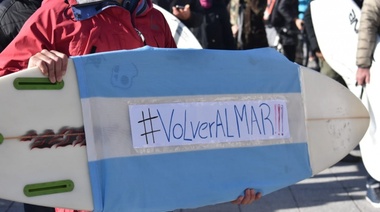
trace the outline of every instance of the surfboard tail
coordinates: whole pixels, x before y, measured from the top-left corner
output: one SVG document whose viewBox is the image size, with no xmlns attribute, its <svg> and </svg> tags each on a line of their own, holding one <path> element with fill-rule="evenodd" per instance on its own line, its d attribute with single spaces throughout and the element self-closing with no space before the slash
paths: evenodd
<svg viewBox="0 0 380 212">
<path fill-rule="evenodd" d="M 309 69 L 301 67 L 305 104 L 306 120 L 308 139 L 310 159 L 311 166 L 313 171 L 313 176 L 326 168 L 325 164 L 333 165 L 344 157 L 357 146 L 367 130 L 369 123 L 369 115 L 367 110 L 360 100 L 348 89 L 332 79 L 319 73 Z M 318 78 L 319 83 L 312 83 Z"/>
</svg>

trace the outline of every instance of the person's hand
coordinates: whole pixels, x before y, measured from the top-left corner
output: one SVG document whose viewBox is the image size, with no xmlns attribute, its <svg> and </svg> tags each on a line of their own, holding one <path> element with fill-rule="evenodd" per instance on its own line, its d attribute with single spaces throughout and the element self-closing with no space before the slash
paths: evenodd
<svg viewBox="0 0 380 212">
<path fill-rule="evenodd" d="M 238 25 L 232 25 L 231 28 L 233 35 L 233 37 L 236 37 L 239 29 Z"/>
<path fill-rule="evenodd" d="M 179 19 L 183 21 L 188 20 L 191 16 L 191 12 L 190 5 L 188 4 L 186 4 L 183 9 L 178 8 L 174 7 L 172 7 L 173 15 L 177 17 Z"/>
<path fill-rule="evenodd" d="M 357 86 L 358 85 L 364 86 L 365 84 L 369 84 L 370 82 L 370 68 L 358 68 L 356 75 Z"/>
<path fill-rule="evenodd" d="M 250 204 L 257 200 L 259 200 L 261 197 L 261 193 L 259 192 L 256 193 L 254 189 L 246 189 L 244 193 L 244 196 L 240 196 L 235 200 L 234 200 L 230 203 L 237 204 Z"/>
<path fill-rule="evenodd" d="M 49 51 L 45 49 L 40 52 L 32 56 L 29 60 L 28 64 L 28 68 L 34 67 L 38 67 L 41 71 L 43 75 L 48 77 L 50 81 L 50 82 L 54 83 L 62 81 L 62 79 L 66 72 L 68 61 L 68 57 L 64 54 L 60 52 L 53 50 Z"/>
<path fill-rule="evenodd" d="M 317 58 L 321 61 L 325 61 L 324 60 L 323 54 L 319 51 L 316 51 L 315 54 Z"/>
<path fill-rule="evenodd" d="M 304 21 L 301 19 L 296 19 L 295 22 L 296 25 L 299 30 L 302 31 L 303 29 Z"/>
</svg>

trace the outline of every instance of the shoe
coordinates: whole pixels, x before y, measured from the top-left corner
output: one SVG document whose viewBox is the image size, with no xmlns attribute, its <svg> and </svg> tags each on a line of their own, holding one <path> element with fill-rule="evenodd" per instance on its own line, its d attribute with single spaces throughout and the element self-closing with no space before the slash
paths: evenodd
<svg viewBox="0 0 380 212">
<path fill-rule="evenodd" d="M 379 182 L 375 182 L 371 184 L 367 183 L 366 188 L 367 186 L 367 191 L 366 200 L 371 203 L 372 206 L 376 208 L 380 208 L 380 184 Z"/>
</svg>

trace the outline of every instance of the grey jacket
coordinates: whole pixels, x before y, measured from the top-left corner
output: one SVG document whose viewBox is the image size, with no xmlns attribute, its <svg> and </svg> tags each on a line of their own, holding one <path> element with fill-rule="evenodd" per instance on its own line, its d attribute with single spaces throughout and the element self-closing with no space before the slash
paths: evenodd
<svg viewBox="0 0 380 212">
<path fill-rule="evenodd" d="M 356 60 L 356 66 L 363 68 L 367 68 L 371 67 L 373 56 L 374 51 L 376 47 L 378 34 L 380 31 L 380 0 L 364 0 L 361 14 L 359 30 L 358 35 L 358 40 Z"/>
</svg>

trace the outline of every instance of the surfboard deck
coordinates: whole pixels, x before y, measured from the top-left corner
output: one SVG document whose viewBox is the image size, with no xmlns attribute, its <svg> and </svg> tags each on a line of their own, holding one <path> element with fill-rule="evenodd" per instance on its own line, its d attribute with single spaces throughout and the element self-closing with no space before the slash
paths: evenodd
<svg viewBox="0 0 380 212">
<path fill-rule="evenodd" d="M 264 195 L 312 176 L 336 163 L 355 148 L 367 129 L 369 120 L 367 110 L 354 95 L 338 83 L 314 71 L 290 62 L 278 52 L 269 48 L 245 51 L 186 50 L 144 49 L 106 53 L 70 59 L 63 87 L 55 90 L 45 83 L 30 83 L 29 78 L 42 78 L 38 69 L 29 69 L 0 78 L 1 101 L 0 108 L 0 133 L 3 138 L 0 148 L 0 198 L 21 202 L 56 207 L 90 210 L 99 207 L 117 208 L 129 198 L 137 201 L 127 202 L 137 208 L 127 208 L 134 211 L 158 211 L 196 207 L 233 200 L 246 188 L 253 187 Z M 227 117 L 227 109 L 233 104 L 235 109 L 246 104 L 257 109 L 256 103 L 271 105 L 273 101 L 275 117 L 273 126 L 280 134 L 241 140 L 232 136 L 234 132 L 231 124 L 225 133 L 230 140 L 208 144 L 202 142 L 191 145 L 140 147 L 132 146 L 132 141 L 140 138 L 133 136 L 137 123 L 134 111 L 144 111 L 146 106 L 162 111 L 172 107 L 179 111 L 184 107 L 189 115 L 193 110 L 211 112 L 218 104 L 224 107 L 217 112 Z M 111 118 L 100 131 L 98 117 L 92 117 L 93 126 L 88 127 L 81 117 L 89 117 L 94 108 L 83 110 L 89 104 L 91 94 L 78 87 L 78 78 L 82 80 L 81 74 L 77 75 L 80 66 L 91 68 L 94 76 L 102 72 L 110 74 L 111 78 L 99 76 L 100 81 L 87 78 L 88 83 L 102 87 L 94 101 L 100 101 L 104 91 L 126 89 L 130 91 L 121 108 L 129 107 L 129 111 L 118 107 L 114 98 L 106 98 L 105 116 Z M 99 152 L 99 147 L 88 142 L 102 131 L 110 132 L 111 137 L 126 131 L 126 142 L 130 149 L 117 148 L 111 151 L 106 146 Z M 96 186 L 91 185 L 95 180 L 88 172 L 95 167 L 98 172 L 100 166 L 114 183 L 101 184 L 100 189 L 117 196 L 110 200 L 99 200 Z M 99 162 L 88 162 L 94 152 L 104 154 L 110 151 L 114 158 Z M 121 167 L 118 159 L 124 157 L 125 152 L 132 152 L 130 168 L 111 170 L 116 167 Z M 114 61 L 130 64 L 116 59 L 121 57 L 136 61 L 124 70 L 120 64 L 115 65 Z M 180 122 L 173 125 L 172 141 L 180 137 Z M 133 178 L 131 182 L 140 182 L 122 189 L 121 178 Z M 192 137 L 206 137 L 201 126 L 195 134 L 196 122 L 194 121 Z M 213 61 L 196 66 L 197 56 Z M 155 58 L 150 65 L 137 60 L 141 57 Z M 120 118 L 131 121 L 126 124 L 127 130 L 117 123 Z M 240 61 L 244 69 L 236 69 L 236 58 L 245 58 Z M 160 65 L 167 67 L 169 62 L 171 68 L 156 70 Z M 130 76 L 126 81 L 121 75 L 123 71 Z M 86 130 L 86 144 L 84 144 L 83 124 Z M 174 192 L 179 190 L 184 194 L 179 197 Z M 131 72 L 135 67 L 137 71 L 131 79 Z M 109 139 L 106 144 L 114 143 L 116 139 Z M 261 117 L 266 123 L 271 118 Z M 114 65 L 103 67 L 106 62 Z M 150 192 L 154 193 L 154 199 L 149 196 Z M 163 190 L 159 184 L 167 185 Z M 187 122 L 193 116 L 188 115 Z M 122 113 L 113 114 L 114 110 Z M 179 72 L 178 67 L 184 67 Z"/>
<path fill-rule="evenodd" d="M 173 37 L 177 45 L 177 48 L 185 48 L 202 49 L 201 45 L 197 39 L 189 29 L 189 28 L 184 25 L 179 19 L 161 7 L 155 4 L 153 4 L 154 8 L 160 11 L 164 16 L 169 25 Z"/>
<path fill-rule="evenodd" d="M 362 92 L 362 86 L 355 86 L 357 66 L 356 65 L 356 51 L 358 39 L 358 32 L 361 14 L 360 9 L 354 1 L 334 0 L 335 1 L 323 0 L 319 0 L 311 2 L 311 10 L 313 19 L 313 23 L 320 48 L 327 62 L 348 82 L 349 88 L 358 98 Z M 377 92 L 379 89 L 380 77 L 376 71 L 371 71 L 371 81 L 364 90 L 362 102 L 368 109 L 371 117 L 373 117 L 368 132 L 360 143 L 360 147 L 362 155 L 363 162 L 370 175 L 380 181 L 380 170 L 378 164 L 380 160 L 380 142 L 378 142 L 379 133 L 375 131 L 380 114 L 377 110 L 380 107 L 377 96 Z M 378 43 L 374 55 L 374 59 L 371 70 L 377 70 L 379 65 L 376 58 L 380 58 Z"/>
</svg>

